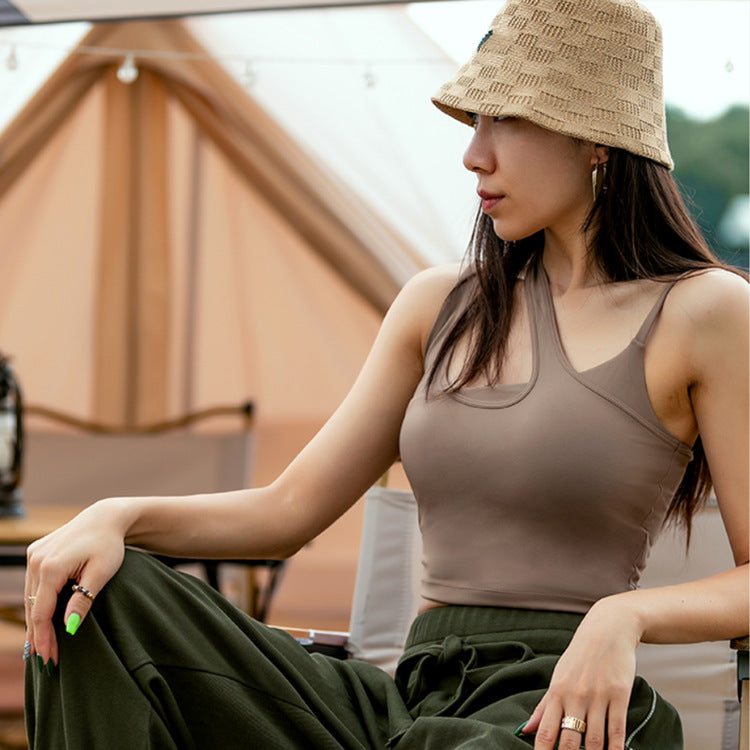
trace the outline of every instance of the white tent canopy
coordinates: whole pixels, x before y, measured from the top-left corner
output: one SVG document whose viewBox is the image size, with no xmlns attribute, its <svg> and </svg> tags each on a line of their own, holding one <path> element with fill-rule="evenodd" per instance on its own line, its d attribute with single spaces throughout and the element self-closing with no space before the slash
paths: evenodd
<svg viewBox="0 0 750 750">
<path fill-rule="evenodd" d="M 404 6 L 376 7 L 282 13 L 249 14 L 232 17 L 201 18 L 189 21 L 187 26 L 203 43 L 222 50 L 225 55 L 250 56 L 257 79 L 250 92 L 301 143 L 313 153 L 357 195 L 395 226 L 430 263 L 453 262 L 463 253 L 473 217 L 475 178 L 462 167 L 461 157 L 469 137 L 469 130 L 441 114 L 428 99 L 458 66 L 412 21 Z M 237 64 L 225 63 L 230 70 L 237 70 Z"/>
<path fill-rule="evenodd" d="M 265 9 L 285 8 L 290 6 L 289 0 L 223 0 L 216 2 L 201 0 L 112 0 L 106 4 L 93 0 L 15 0 L 0 0 L 0 25 L 35 23 L 51 23 L 74 20 L 93 20 L 97 21 L 157 17 L 166 17 Z M 324 6 L 372 4 L 372 0 L 296 0 L 291 7 L 298 8 Z"/>
<path fill-rule="evenodd" d="M 428 99 L 458 64 L 425 33 L 402 5 L 248 13 L 197 17 L 186 21 L 189 30 L 234 79 L 243 81 L 248 70 L 254 81 L 246 90 L 354 196 L 371 206 L 409 240 L 429 264 L 455 261 L 464 250 L 473 217 L 475 203 L 474 180 L 461 165 L 461 156 L 468 139 L 468 129 L 440 114 Z M 0 35 L 0 54 L 14 55 L 13 71 L 0 64 L 0 128 L 4 127 L 89 30 L 89 23 L 70 23 L 50 26 L 5 28 Z M 92 56 L 123 60 L 123 51 L 103 49 Z"/>
</svg>

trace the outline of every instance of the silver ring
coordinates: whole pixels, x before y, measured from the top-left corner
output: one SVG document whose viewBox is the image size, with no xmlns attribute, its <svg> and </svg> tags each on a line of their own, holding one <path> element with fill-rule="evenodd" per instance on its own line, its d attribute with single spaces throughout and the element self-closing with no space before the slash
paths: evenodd
<svg viewBox="0 0 750 750">
<path fill-rule="evenodd" d="M 37 597 L 33 595 L 29 595 L 27 598 L 28 601 L 31 606 L 32 606 L 35 604 Z"/>
<path fill-rule="evenodd" d="M 72 586 L 72 590 L 82 594 L 88 598 L 93 601 L 96 595 L 92 594 L 88 589 L 77 583 Z"/>
</svg>

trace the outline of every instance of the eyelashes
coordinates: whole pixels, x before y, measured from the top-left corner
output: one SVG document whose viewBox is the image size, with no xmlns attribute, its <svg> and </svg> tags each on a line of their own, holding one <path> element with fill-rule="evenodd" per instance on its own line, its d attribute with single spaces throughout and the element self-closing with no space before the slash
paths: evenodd
<svg viewBox="0 0 750 750">
<path fill-rule="evenodd" d="M 479 119 L 479 115 L 477 113 L 466 111 L 465 115 L 470 119 L 472 127 L 476 128 Z M 498 123 L 503 121 L 507 121 L 517 119 L 512 116 L 495 116 L 491 118 L 493 123 Z"/>
</svg>

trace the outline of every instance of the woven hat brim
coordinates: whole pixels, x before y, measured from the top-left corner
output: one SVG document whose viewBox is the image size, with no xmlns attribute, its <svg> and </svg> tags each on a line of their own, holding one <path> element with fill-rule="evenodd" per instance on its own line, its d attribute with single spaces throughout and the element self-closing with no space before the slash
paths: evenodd
<svg viewBox="0 0 750 750">
<path fill-rule="evenodd" d="M 661 29 L 651 14 L 634 0 L 581 0 L 577 3 L 554 0 L 508 0 L 474 55 L 431 99 L 444 112 L 467 125 L 473 122 L 467 112 L 492 116 L 515 116 L 562 134 L 627 150 L 673 168 L 666 137 L 666 126 L 661 77 Z"/>
<path fill-rule="evenodd" d="M 653 147 L 649 148 L 634 139 L 623 138 L 619 139 L 610 134 L 600 134 L 599 138 L 592 137 L 591 129 L 577 128 L 552 114 L 547 114 L 519 106 L 505 105 L 506 106 L 490 105 L 480 102 L 462 102 L 466 107 L 458 108 L 450 106 L 436 96 L 430 99 L 440 111 L 465 124 L 472 126 L 473 120 L 469 113 L 494 117 L 516 117 L 527 120 L 541 127 L 572 137 L 626 150 L 644 156 L 663 165 L 672 171 L 674 163 L 668 150 Z"/>
</svg>

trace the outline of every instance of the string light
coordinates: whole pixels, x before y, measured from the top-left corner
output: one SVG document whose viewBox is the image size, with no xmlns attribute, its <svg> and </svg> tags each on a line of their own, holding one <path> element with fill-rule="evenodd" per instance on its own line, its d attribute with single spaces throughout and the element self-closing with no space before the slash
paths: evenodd
<svg viewBox="0 0 750 750">
<path fill-rule="evenodd" d="M 19 43 L 19 47 L 53 50 L 70 54 L 88 55 L 109 58 L 132 58 L 142 62 L 150 60 L 186 60 L 249 64 L 246 57 L 238 55 L 220 55 L 183 52 L 175 50 L 131 49 L 81 45 L 71 48 L 65 48 L 55 45 L 27 40 Z M 307 58 L 291 57 L 255 57 L 252 63 L 287 65 L 285 64 L 355 66 L 364 64 L 391 65 L 453 65 L 449 59 L 432 57 L 416 58 L 412 57 L 402 58 L 381 58 L 364 61 L 360 58 L 346 57 L 311 57 Z M 10 43 L 0 39 L 0 43 Z"/>
<path fill-rule="evenodd" d="M 131 84 L 138 78 L 139 72 L 138 68 L 135 63 L 135 58 L 133 54 L 127 54 L 123 62 L 118 69 L 116 74 L 118 79 L 125 84 Z"/>
<path fill-rule="evenodd" d="M 49 44 L 29 40 L 18 43 L 23 47 L 52 50 L 73 54 L 94 56 L 104 58 L 123 59 L 117 71 L 117 77 L 123 84 L 132 84 L 139 76 L 138 62 L 153 60 L 212 61 L 228 64 L 239 63 L 244 66 L 239 82 L 248 91 L 258 84 L 257 64 L 270 65 L 312 65 L 333 66 L 349 68 L 365 65 L 362 77 L 366 89 L 371 89 L 377 85 L 378 80 L 372 65 L 419 66 L 431 65 L 452 66 L 451 62 L 445 58 L 426 57 L 422 58 L 382 58 L 364 61 L 360 58 L 344 57 L 320 57 L 308 58 L 286 57 L 256 57 L 252 62 L 240 56 L 218 55 L 170 50 L 113 48 L 88 45 L 79 45 L 73 48 L 63 48 L 57 45 Z M 5 63 L 8 70 L 15 70 L 18 66 L 16 51 L 17 42 L 6 42 L 11 47 Z M 5 42 L 0 37 L 0 43 Z"/>
<path fill-rule="evenodd" d="M 16 53 L 16 45 L 11 45 L 8 55 L 5 61 L 5 65 L 8 70 L 13 71 L 17 69 L 19 64 L 18 59 Z"/>
<path fill-rule="evenodd" d="M 374 73 L 370 64 L 368 64 L 365 69 L 363 76 L 364 82 L 367 89 L 372 88 L 377 84 L 377 79 Z"/>
<path fill-rule="evenodd" d="M 251 61 L 247 61 L 245 65 L 244 71 L 240 77 L 240 83 L 247 91 L 253 88 L 257 82 L 258 76 Z"/>
</svg>

